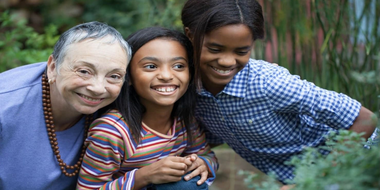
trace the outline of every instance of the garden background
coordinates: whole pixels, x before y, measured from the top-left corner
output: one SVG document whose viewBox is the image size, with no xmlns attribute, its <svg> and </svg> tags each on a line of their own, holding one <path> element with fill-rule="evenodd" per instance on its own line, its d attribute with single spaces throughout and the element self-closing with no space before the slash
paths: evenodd
<svg viewBox="0 0 380 190">
<path fill-rule="evenodd" d="M 358 100 L 366 107 L 375 112 L 379 109 L 380 63 L 380 1 L 374 0 L 258 0 L 263 7 L 265 22 L 265 39 L 256 41 L 252 54 L 253 58 L 274 62 L 289 69 L 291 73 L 298 75 L 303 79 L 313 82 L 320 87 L 344 93 Z M 95 20 L 109 24 L 121 32 L 125 37 L 139 29 L 150 26 L 157 25 L 182 30 L 180 18 L 181 9 L 185 0 L 104 0 L 100 1 L 86 0 L 0 0 L 0 72 L 22 65 L 36 62 L 45 61 L 52 52 L 53 46 L 61 33 L 77 24 Z M 234 189 L 236 185 L 230 185 L 221 189 Z M 238 180 L 236 184 L 242 184 Z"/>
</svg>

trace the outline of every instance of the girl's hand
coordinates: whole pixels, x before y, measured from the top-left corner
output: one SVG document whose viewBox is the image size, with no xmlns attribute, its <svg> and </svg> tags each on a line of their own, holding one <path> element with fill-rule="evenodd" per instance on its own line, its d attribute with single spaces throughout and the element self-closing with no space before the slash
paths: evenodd
<svg viewBox="0 0 380 190">
<path fill-rule="evenodd" d="M 184 157 L 169 156 L 167 157 L 162 159 L 158 161 L 147 166 L 143 167 L 138 170 L 137 169 L 136 175 L 139 175 L 135 177 L 137 182 L 137 179 L 141 179 L 145 182 L 142 185 L 144 186 L 151 183 L 154 184 L 159 184 L 180 181 L 182 176 L 186 173 L 187 170 L 189 165 L 192 165 L 192 161 L 188 158 Z"/>
<path fill-rule="evenodd" d="M 188 167 L 186 171 L 186 173 L 190 171 L 192 171 L 192 172 L 184 177 L 185 180 L 187 181 L 191 179 L 196 176 L 200 175 L 201 177 L 201 179 L 197 181 L 197 184 L 200 185 L 204 183 L 207 179 L 209 173 L 207 164 L 206 163 L 203 159 L 199 158 L 196 154 L 192 154 L 192 155 L 186 157 L 189 158 L 190 158 L 191 163 Z"/>
</svg>

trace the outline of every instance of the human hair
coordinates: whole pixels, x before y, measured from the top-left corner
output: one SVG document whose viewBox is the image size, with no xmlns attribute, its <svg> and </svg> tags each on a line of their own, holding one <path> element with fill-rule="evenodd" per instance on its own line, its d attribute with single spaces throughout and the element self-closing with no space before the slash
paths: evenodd
<svg viewBox="0 0 380 190">
<path fill-rule="evenodd" d="M 194 75 L 195 70 L 193 62 L 193 49 L 190 40 L 182 33 L 178 31 L 159 27 L 149 27 L 140 30 L 132 34 L 126 39 L 132 49 L 132 56 L 143 46 L 147 43 L 155 39 L 161 39 L 177 41 L 184 47 L 187 53 L 190 78 L 188 88 L 184 95 L 174 104 L 173 109 L 171 113 L 171 117 L 180 119 L 181 124 L 185 126 L 187 132 L 188 142 L 191 143 L 192 137 L 192 124 L 194 121 L 194 115 L 196 92 L 193 75 Z M 130 64 L 127 68 L 127 76 L 119 96 L 111 106 L 111 108 L 116 108 L 121 114 L 129 126 L 131 130 L 134 139 L 139 142 L 140 138 L 140 134 L 142 127 L 142 117 L 144 112 L 146 111 L 144 106 L 140 103 L 139 96 L 133 86 L 134 85 L 130 85 L 131 78 Z"/>
<path fill-rule="evenodd" d="M 97 40 L 109 36 L 113 37 L 106 43 L 112 44 L 118 42 L 123 49 L 124 49 L 127 54 L 127 64 L 131 60 L 131 56 L 132 52 L 130 47 L 128 43 L 124 39 L 120 33 L 114 28 L 106 24 L 95 21 L 91 22 L 80 24 L 73 27 L 62 34 L 57 42 L 54 47 L 53 53 L 52 54 L 58 69 L 64 60 L 69 45 L 88 39 Z"/>
<path fill-rule="evenodd" d="M 257 39 L 262 39 L 264 36 L 264 20 L 261 6 L 256 0 L 188 0 L 183 6 L 181 17 L 184 29 L 187 27 L 190 31 L 192 38 L 194 51 L 194 62 L 197 68 L 199 68 L 201 52 L 203 43 L 204 35 L 214 30 L 227 25 L 240 24 L 246 25 L 251 30 L 253 42 Z M 198 71 L 196 71 L 196 75 L 198 75 Z"/>
</svg>

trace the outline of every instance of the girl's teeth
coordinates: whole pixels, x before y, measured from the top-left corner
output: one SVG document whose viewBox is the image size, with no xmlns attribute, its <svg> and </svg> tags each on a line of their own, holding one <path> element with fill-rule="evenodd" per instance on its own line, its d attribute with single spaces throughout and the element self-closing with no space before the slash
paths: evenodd
<svg viewBox="0 0 380 190">
<path fill-rule="evenodd" d="M 169 88 L 158 88 L 155 90 L 162 92 L 170 92 L 174 91 L 175 88 L 171 87 Z"/>
</svg>

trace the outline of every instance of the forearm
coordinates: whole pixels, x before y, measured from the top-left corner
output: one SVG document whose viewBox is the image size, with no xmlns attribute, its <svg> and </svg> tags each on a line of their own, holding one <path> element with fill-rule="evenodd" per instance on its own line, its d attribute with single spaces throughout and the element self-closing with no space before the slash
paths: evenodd
<svg viewBox="0 0 380 190">
<path fill-rule="evenodd" d="M 146 167 L 143 167 L 139 169 L 135 172 L 135 176 L 134 189 L 140 189 L 150 184 L 151 182 L 149 180 L 148 175 L 148 171 L 144 171 L 146 170 Z"/>
<path fill-rule="evenodd" d="M 364 107 L 361 107 L 359 114 L 355 120 L 353 124 L 349 129 L 351 131 L 353 131 L 357 133 L 362 133 L 362 132 L 366 133 L 362 136 L 367 139 L 368 139 L 374 131 L 378 122 L 377 119 L 371 111 Z"/>
</svg>

